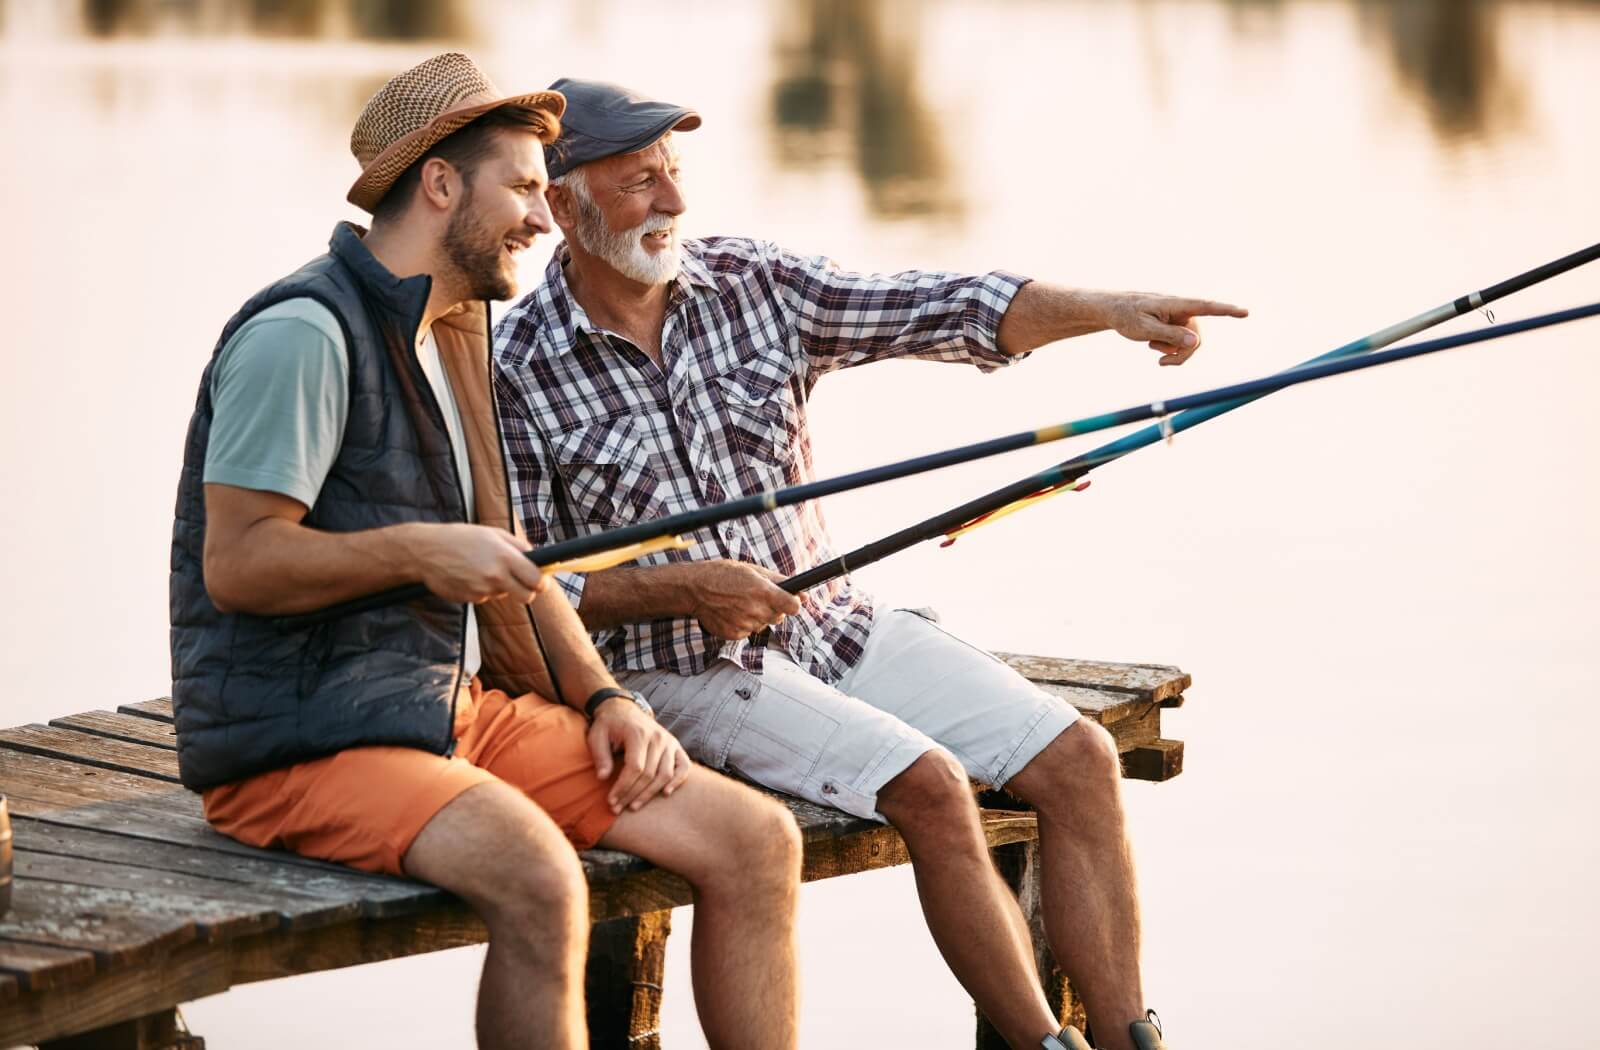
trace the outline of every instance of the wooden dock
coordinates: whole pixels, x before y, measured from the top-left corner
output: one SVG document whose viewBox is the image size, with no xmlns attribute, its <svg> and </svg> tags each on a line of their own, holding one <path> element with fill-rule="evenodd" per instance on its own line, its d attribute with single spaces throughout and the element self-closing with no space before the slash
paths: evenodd
<svg viewBox="0 0 1600 1050">
<path fill-rule="evenodd" d="M 469 909 L 449 894 L 420 882 L 366 874 L 282 852 L 248 848 L 212 831 L 202 818 L 199 797 L 179 786 L 171 702 L 157 699 L 0 731 L 0 786 L 13 815 L 16 878 L 11 911 L 0 919 L 0 1048 L 44 1043 L 48 1050 L 198 1050 L 205 1040 L 179 1030 L 174 1007 L 242 984 L 479 943 L 486 930 Z M 656 1029 L 670 908 L 691 903 L 686 883 L 627 854 L 597 850 L 584 854 L 594 924 L 587 981 L 592 1046 L 639 1049 L 660 1046 Z M 1180 705 L 1190 678 L 1174 667 L 1000 655 L 1015 668 L 1113 732 L 1129 777 L 1162 781 L 1182 771 L 1182 743 L 1161 737 L 1162 710 Z M 891 828 L 785 797 L 804 834 L 803 878 L 810 881 L 907 863 L 906 847 Z M 983 826 L 1002 872 L 1021 897 L 1046 964 L 1037 905 L 1035 820 L 1000 792 L 983 792 Z M 1082 1014 L 1060 975 L 1048 968 L 1045 988 L 1065 1020 Z M 1004 1046 L 980 1018 L 977 1045 Z"/>
</svg>

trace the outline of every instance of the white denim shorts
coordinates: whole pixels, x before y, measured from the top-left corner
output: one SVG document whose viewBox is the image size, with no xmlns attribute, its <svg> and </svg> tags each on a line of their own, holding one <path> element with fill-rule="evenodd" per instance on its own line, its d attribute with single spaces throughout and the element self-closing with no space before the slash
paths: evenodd
<svg viewBox="0 0 1600 1050">
<path fill-rule="evenodd" d="M 899 609 L 878 615 L 861 660 L 836 686 L 829 686 L 777 652 L 766 652 L 763 673 L 755 676 L 733 661 L 719 660 L 698 676 L 683 676 L 665 671 L 623 671 L 619 683 L 648 697 L 662 725 L 674 734 L 697 762 L 783 792 L 867 818 L 883 820 L 877 809 L 877 792 L 924 753 L 942 746 L 959 760 L 972 778 L 1001 787 L 1080 716 L 1066 701 L 1043 692 L 993 656 L 946 631 L 922 612 Z"/>
</svg>

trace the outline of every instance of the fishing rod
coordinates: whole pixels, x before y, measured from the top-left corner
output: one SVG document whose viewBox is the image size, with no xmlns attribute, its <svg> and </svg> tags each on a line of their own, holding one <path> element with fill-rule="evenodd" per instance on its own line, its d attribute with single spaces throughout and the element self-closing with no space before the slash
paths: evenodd
<svg viewBox="0 0 1600 1050">
<path fill-rule="evenodd" d="M 794 595 L 930 539 L 947 535 L 947 544 L 959 535 L 1053 495 L 1088 486 L 1080 480 L 1093 469 L 1249 403 L 1265 393 L 1193 407 L 1091 451 L 862 546 L 780 582 L 779 587 Z M 1375 351 L 1600 258 L 1600 242 L 1441 305 L 1301 363 L 1284 374 L 1329 361 L 1340 360 Z"/>
<path fill-rule="evenodd" d="M 1366 356 L 1311 364 L 1305 367 L 1165 401 L 1159 401 L 996 438 L 801 485 L 761 493 L 535 549 L 524 555 L 544 570 L 578 571 L 576 559 L 589 559 L 585 572 L 627 561 L 648 549 L 685 546 L 679 535 L 777 508 L 1084 434 L 1203 407 L 1259 396 L 1295 385 L 1600 315 L 1599 302 L 1483 330 L 1373 353 Z M 423 584 L 411 584 L 345 602 L 312 613 L 275 619 L 283 629 L 310 626 L 353 613 L 427 597 L 430 593 Z"/>
</svg>

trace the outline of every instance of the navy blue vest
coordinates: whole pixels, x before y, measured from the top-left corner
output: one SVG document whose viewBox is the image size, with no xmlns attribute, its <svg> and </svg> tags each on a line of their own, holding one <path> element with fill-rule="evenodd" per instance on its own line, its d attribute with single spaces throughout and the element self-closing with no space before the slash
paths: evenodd
<svg viewBox="0 0 1600 1050">
<path fill-rule="evenodd" d="M 329 252 L 253 296 L 226 325 L 203 377 L 188 433 L 178 493 L 171 555 L 170 608 L 173 690 L 181 780 L 196 791 L 360 745 L 402 745 L 446 753 L 452 740 L 452 698 L 461 679 L 466 607 L 435 597 L 354 615 L 315 628 L 282 631 L 269 618 L 219 612 L 208 598 L 203 577 L 205 510 L 202 477 L 213 408 L 210 390 L 217 352 L 247 319 L 273 304 L 297 296 L 318 299 L 342 322 L 349 359 L 350 403 L 341 449 L 304 524 L 325 531 L 355 531 L 414 521 L 459 522 L 467 520 L 445 423 L 412 348 L 432 283 L 426 275 L 399 280 L 372 256 L 353 227 L 343 223 L 334 230 Z"/>
</svg>

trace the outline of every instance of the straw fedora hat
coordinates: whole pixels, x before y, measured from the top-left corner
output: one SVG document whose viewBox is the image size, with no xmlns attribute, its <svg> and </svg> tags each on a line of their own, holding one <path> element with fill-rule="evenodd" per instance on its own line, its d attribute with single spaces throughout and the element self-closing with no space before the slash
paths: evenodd
<svg viewBox="0 0 1600 1050">
<path fill-rule="evenodd" d="M 392 78 L 367 102 L 351 135 L 351 150 L 364 169 L 347 194 L 348 201 L 371 213 L 397 179 L 431 147 L 483 114 L 505 105 L 537 109 L 549 116 L 544 141 L 554 141 L 566 102 L 559 92 L 543 91 L 504 97 L 466 54 L 455 52 L 438 55 Z"/>
</svg>

